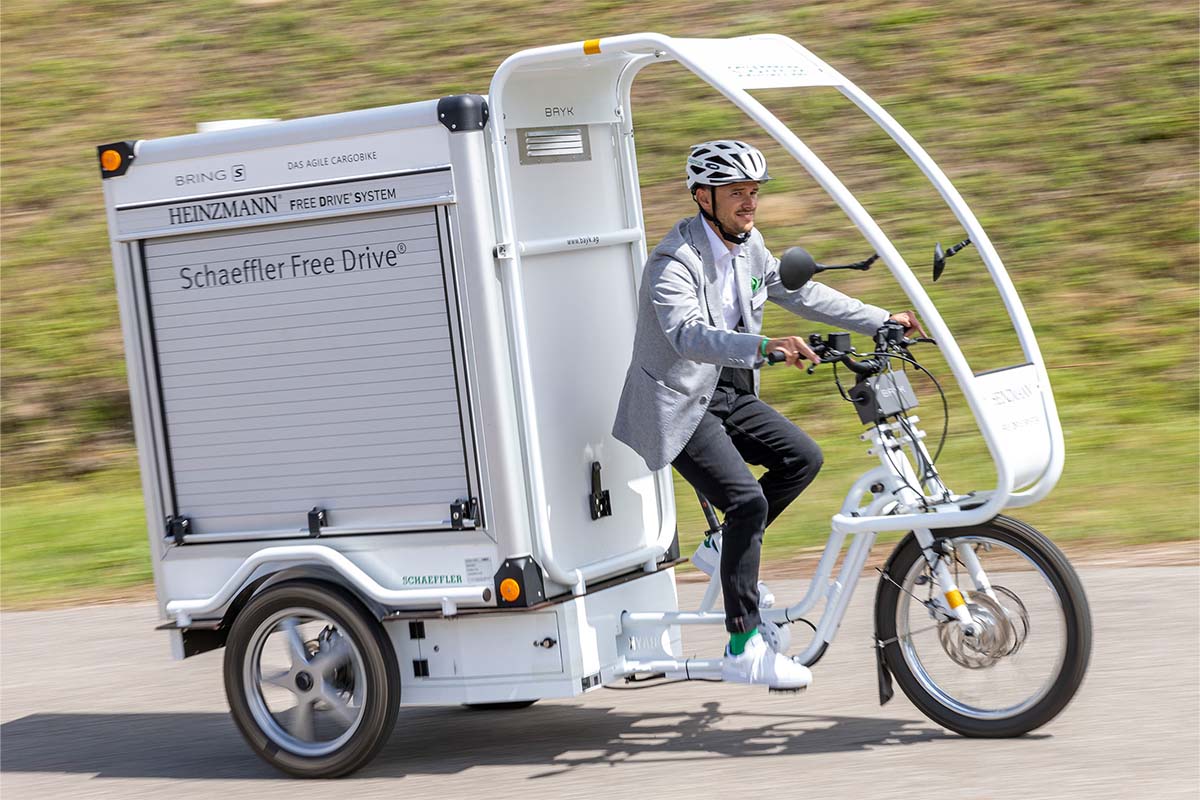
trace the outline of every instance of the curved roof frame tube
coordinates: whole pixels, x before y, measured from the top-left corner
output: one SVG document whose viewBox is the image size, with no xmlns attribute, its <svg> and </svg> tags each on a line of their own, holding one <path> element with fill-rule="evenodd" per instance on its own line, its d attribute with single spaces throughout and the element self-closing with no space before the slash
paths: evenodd
<svg viewBox="0 0 1200 800">
<path fill-rule="evenodd" d="M 494 77 L 490 92 L 493 114 L 492 142 L 500 200 L 498 204 L 500 241 L 513 241 L 513 218 L 504 148 L 503 90 L 509 78 L 521 68 L 587 69 L 588 59 L 623 59 L 627 63 L 613 97 L 617 107 L 628 108 L 629 88 L 638 71 L 651 64 L 674 60 L 723 94 L 796 159 L 843 211 L 881 257 L 931 331 L 964 394 L 986 442 L 997 471 L 997 485 L 994 491 L 979 493 L 987 502 L 969 510 L 950 510 L 935 514 L 906 514 L 884 517 L 852 517 L 839 513 L 833 517 L 834 528 L 845 532 L 899 530 L 915 527 L 954 527 L 977 524 L 997 515 L 1005 506 L 1029 504 L 1047 495 L 1061 475 L 1063 463 L 1062 433 L 1042 356 L 1026 314 L 1008 274 L 981 225 L 949 180 L 914 139 L 862 90 L 791 39 L 776 34 L 728 40 L 674 39 L 649 32 L 539 48 L 521 52 L 504 61 Z M 946 323 L 918 279 L 869 213 L 824 163 L 746 88 L 833 85 L 895 140 L 931 182 L 977 246 L 990 275 L 1000 293 L 1028 363 L 1036 370 L 1050 446 L 1047 462 L 1028 486 L 1017 486 L 1018 476 L 1001 447 L 1002 432 L 996 419 L 989 416 L 985 398 L 966 359 Z M 526 421 L 534 418 L 533 398 L 529 391 L 527 351 L 521 331 L 516 331 L 519 392 L 524 416 L 526 451 L 530 464 L 535 536 L 545 548 L 550 545 L 540 478 L 536 428 Z M 749 39 L 780 52 L 790 49 L 792 72 L 782 78 L 737 76 L 737 67 L 720 57 Z M 551 549 L 543 550 L 546 568 L 554 580 L 579 587 L 583 583 L 580 570 L 564 570 L 554 563 Z M 519 254 L 509 254 L 512 269 L 503 270 L 510 298 L 520 299 Z M 626 126 L 632 125 L 632 114 L 625 113 Z"/>
</svg>

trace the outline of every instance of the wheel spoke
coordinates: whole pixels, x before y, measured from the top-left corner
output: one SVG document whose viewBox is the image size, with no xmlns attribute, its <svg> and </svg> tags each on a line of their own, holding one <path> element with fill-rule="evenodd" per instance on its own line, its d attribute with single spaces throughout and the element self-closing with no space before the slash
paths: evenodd
<svg viewBox="0 0 1200 800">
<path fill-rule="evenodd" d="M 283 670 L 267 675 L 263 675 L 261 678 L 262 683 L 288 690 L 294 694 L 296 690 L 294 683 L 290 678 L 291 674 L 290 670 Z"/>
<path fill-rule="evenodd" d="M 342 722 L 348 726 L 353 723 L 357 716 L 357 712 L 342 698 L 329 682 L 322 681 L 320 689 L 320 696 L 331 712 Z"/>
<path fill-rule="evenodd" d="M 326 675 L 349 661 L 351 656 L 351 651 L 343 637 L 337 634 L 336 638 L 331 639 L 322 645 L 322 649 L 317 652 L 310 662 L 310 666 L 319 674 Z"/>
<path fill-rule="evenodd" d="M 313 715 L 313 699 L 302 699 L 293 710 L 293 715 L 289 729 L 292 734 L 303 741 L 310 742 L 315 741 L 315 729 Z"/>
<path fill-rule="evenodd" d="M 936 623 L 934 624 L 913 630 L 907 631 L 904 636 L 897 637 L 902 640 L 905 639 L 910 640 L 917 635 L 923 633 L 937 629 L 941 623 Z"/>
<path fill-rule="evenodd" d="M 307 647 L 300 632 L 298 622 L 295 617 L 289 617 L 280 624 L 286 635 L 289 654 L 291 658 L 293 670 L 309 665 L 309 660 Z"/>
</svg>

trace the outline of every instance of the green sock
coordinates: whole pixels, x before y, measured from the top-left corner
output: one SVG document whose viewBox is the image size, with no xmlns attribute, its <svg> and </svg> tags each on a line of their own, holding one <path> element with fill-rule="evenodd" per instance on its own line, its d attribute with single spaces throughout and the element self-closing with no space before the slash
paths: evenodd
<svg viewBox="0 0 1200 800">
<path fill-rule="evenodd" d="M 731 633 L 729 645 L 730 654 L 739 655 L 743 653 L 747 642 L 757 633 L 757 627 L 743 633 Z"/>
</svg>

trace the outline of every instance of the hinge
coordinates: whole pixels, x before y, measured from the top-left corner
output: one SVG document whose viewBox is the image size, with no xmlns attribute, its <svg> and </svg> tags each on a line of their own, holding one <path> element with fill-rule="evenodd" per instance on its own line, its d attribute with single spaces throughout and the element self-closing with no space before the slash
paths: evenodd
<svg viewBox="0 0 1200 800">
<path fill-rule="evenodd" d="M 413 661 L 414 677 L 429 677 L 429 671 L 428 660 L 423 659 Z"/>
<path fill-rule="evenodd" d="M 307 519 L 309 536 L 315 538 L 320 536 L 320 529 L 327 525 L 327 515 L 325 510 L 318 507 L 315 507 L 308 512 Z"/>
<path fill-rule="evenodd" d="M 602 488 L 601 481 L 601 466 L 599 462 L 591 462 L 591 485 L 592 491 L 589 496 L 591 517 L 594 521 L 603 517 L 612 515 L 609 491 Z"/>
<path fill-rule="evenodd" d="M 476 498 L 460 498 L 450 504 L 450 518 L 452 530 L 464 530 L 468 524 L 474 527 L 476 522 L 478 503 Z"/>
<path fill-rule="evenodd" d="M 191 532 L 191 524 L 190 519 L 184 516 L 171 515 L 166 518 L 166 533 L 167 537 L 172 538 L 175 544 L 180 545 L 184 543 L 185 536 Z"/>
<path fill-rule="evenodd" d="M 409 622 L 409 635 L 411 640 L 419 640 L 425 638 L 425 631 L 423 621 L 418 620 Z"/>
</svg>

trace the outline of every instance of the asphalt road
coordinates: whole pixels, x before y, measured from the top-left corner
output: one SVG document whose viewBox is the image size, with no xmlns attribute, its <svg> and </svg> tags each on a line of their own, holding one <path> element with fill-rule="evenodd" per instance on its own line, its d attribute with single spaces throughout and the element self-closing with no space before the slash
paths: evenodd
<svg viewBox="0 0 1200 800">
<path fill-rule="evenodd" d="M 1092 606 L 1096 639 L 1089 673 L 1073 704 L 1051 725 L 1016 740 L 968 740 L 929 723 L 900 693 L 888 706 L 878 706 L 870 640 L 870 608 L 875 582 L 864 580 L 837 641 L 816 669 L 814 687 L 802 695 L 770 695 L 763 689 L 703 683 L 636 691 L 597 690 L 573 701 L 544 702 L 518 712 L 472 712 L 456 708 L 404 710 L 389 744 L 369 767 L 337 784 L 294 781 L 278 774 L 251 754 L 229 719 L 220 678 L 220 652 L 173 663 L 151 605 L 117 605 L 0 615 L 0 792 L 5 800 L 25 798 L 274 798 L 335 792 L 350 798 L 481 798 L 718 797 L 989 798 L 1194 798 L 1200 795 L 1200 638 L 1197 631 L 1200 570 L 1195 567 L 1081 568 Z M 688 651 L 719 653 L 721 632 L 686 639 Z M 773 585 L 778 596 L 799 595 L 802 582 Z M 683 585 L 683 598 L 696 600 L 700 586 Z"/>
</svg>

